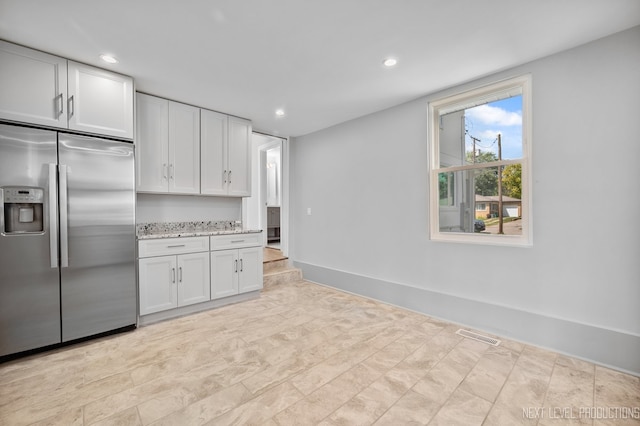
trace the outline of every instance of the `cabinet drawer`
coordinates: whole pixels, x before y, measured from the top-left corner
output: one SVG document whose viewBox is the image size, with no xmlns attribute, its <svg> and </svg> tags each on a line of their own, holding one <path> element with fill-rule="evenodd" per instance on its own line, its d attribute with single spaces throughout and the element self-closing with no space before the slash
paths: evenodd
<svg viewBox="0 0 640 426">
<path fill-rule="evenodd" d="M 149 240 L 142 240 L 138 242 L 138 254 L 139 258 L 167 255 L 188 253 L 209 251 L 209 237 L 181 237 L 179 238 L 165 238 Z"/>
<path fill-rule="evenodd" d="M 250 233 L 248 234 L 238 234 L 226 235 L 210 236 L 211 251 L 238 248 L 261 246 L 262 244 L 262 233 Z"/>
</svg>

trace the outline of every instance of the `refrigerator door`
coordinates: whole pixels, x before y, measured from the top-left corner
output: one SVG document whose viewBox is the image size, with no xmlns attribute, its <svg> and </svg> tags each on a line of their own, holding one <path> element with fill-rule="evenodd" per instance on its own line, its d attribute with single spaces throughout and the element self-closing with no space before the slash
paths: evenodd
<svg viewBox="0 0 640 426">
<path fill-rule="evenodd" d="M 41 188 L 44 192 L 43 202 L 43 233 L 6 234 L 4 201 L 0 207 L 0 356 L 11 354 L 61 342 L 60 321 L 60 294 L 57 243 L 57 214 L 56 165 L 56 132 L 0 124 L 0 187 L 12 186 Z M 0 200 L 4 200 L 4 191 L 0 190 Z"/>
<path fill-rule="evenodd" d="M 60 216 L 62 338 L 64 342 L 136 324 L 137 304 L 135 273 L 135 217 L 134 156 L 132 144 L 96 138 L 60 133 L 58 137 L 59 144 Z"/>
</svg>

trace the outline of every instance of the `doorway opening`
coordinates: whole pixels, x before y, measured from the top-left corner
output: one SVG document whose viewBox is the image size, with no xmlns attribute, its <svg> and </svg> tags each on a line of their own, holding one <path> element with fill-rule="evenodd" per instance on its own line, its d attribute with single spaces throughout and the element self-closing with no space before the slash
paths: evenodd
<svg viewBox="0 0 640 426">
<path fill-rule="evenodd" d="M 246 227 L 252 229 L 262 229 L 263 245 L 268 248 L 279 249 L 286 257 L 287 247 L 286 237 L 287 233 L 287 214 L 286 207 L 287 203 L 286 184 L 286 149 L 287 139 L 255 132 L 252 136 L 252 196 L 244 199 L 243 205 Z"/>
<path fill-rule="evenodd" d="M 281 183 L 282 179 L 281 168 L 281 145 L 264 150 L 266 157 L 266 162 L 265 166 L 266 170 L 266 196 L 267 218 L 267 247 L 280 249 L 281 245 Z"/>
</svg>

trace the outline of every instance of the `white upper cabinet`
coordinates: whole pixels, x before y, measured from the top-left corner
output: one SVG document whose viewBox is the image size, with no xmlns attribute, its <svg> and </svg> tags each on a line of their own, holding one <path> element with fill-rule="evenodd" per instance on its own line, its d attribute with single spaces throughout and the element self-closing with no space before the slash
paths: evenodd
<svg viewBox="0 0 640 426">
<path fill-rule="evenodd" d="M 137 190 L 141 192 L 196 194 L 200 193 L 200 110 L 195 107 L 144 94 L 138 93 L 136 97 L 137 119 L 137 135 L 136 139 L 137 159 Z"/>
<path fill-rule="evenodd" d="M 228 122 L 228 166 L 229 170 L 228 175 L 229 196 L 250 196 L 251 174 L 251 139 L 252 127 L 250 121 L 230 116 Z"/>
<path fill-rule="evenodd" d="M 200 194 L 200 109 L 195 107 L 175 102 L 169 100 L 169 192 L 187 194 Z"/>
<path fill-rule="evenodd" d="M 251 121 L 202 109 L 201 117 L 201 194 L 235 196 L 250 196 L 251 172 Z"/>
<path fill-rule="evenodd" d="M 133 80 L 129 77 L 68 60 L 68 98 L 67 102 L 68 114 L 68 128 L 75 130 L 129 139 L 133 139 Z"/>
<path fill-rule="evenodd" d="M 227 154 L 228 116 L 223 114 L 203 109 L 201 113 L 201 193 L 211 195 L 228 195 L 227 174 Z"/>
<path fill-rule="evenodd" d="M 251 196 L 251 142 L 252 126 L 249 120 L 243 119 L 145 94 L 137 93 L 136 97 L 137 113 L 137 134 L 136 138 L 137 154 L 137 191 L 142 192 L 196 194 L 235 197 Z"/>
<path fill-rule="evenodd" d="M 67 122 L 67 63 L 66 59 L 8 43 L 0 40 L 0 117 L 4 119 L 56 127 L 67 127 Z"/>
<path fill-rule="evenodd" d="M 136 99 L 136 111 L 137 123 L 136 130 L 137 190 L 144 192 L 168 192 L 169 140 L 168 128 L 169 110 L 169 100 L 143 94 L 137 92 Z"/>
<path fill-rule="evenodd" d="M 133 80 L 129 77 L 86 65 L 76 63 L 59 57 L 2 41 L 0 41 L 0 100 L 0 118 L 8 120 L 69 129 L 128 139 L 133 139 Z"/>
</svg>

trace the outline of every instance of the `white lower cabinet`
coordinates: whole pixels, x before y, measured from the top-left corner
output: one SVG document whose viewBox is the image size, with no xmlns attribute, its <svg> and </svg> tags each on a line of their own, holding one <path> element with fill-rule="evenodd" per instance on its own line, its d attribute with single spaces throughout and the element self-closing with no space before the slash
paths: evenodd
<svg viewBox="0 0 640 426">
<path fill-rule="evenodd" d="M 143 240 L 138 242 L 139 296 L 141 317 L 166 311 L 175 310 L 176 314 L 185 313 L 184 309 L 179 308 L 205 302 L 210 302 L 201 306 L 205 309 L 214 303 L 210 301 L 263 289 L 263 252 L 260 233 L 250 233 L 201 237 L 184 237 Z M 170 312 L 162 315 L 172 317 Z"/>
<path fill-rule="evenodd" d="M 163 256 L 159 257 L 145 258 L 139 260 L 139 283 L 140 315 L 145 315 L 177 307 L 177 287 L 174 276 L 177 265 L 177 261 L 176 256 Z"/>
<path fill-rule="evenodd" d="M 238 255 L 237 250 L 212 251 L 210 255 L 211 269 L 211 295 L 212 299 L 217 299 L 233 295 L 238 294 Z"/>
<path fill-rule="evenodd" d="M 247 292 L 262 289 L 263 285 L 262 260 L 262 247 L 253 247 L 251 248 L 211 251 L 211 299 L 217 299 Z"/>
<path fill-rule="evenodd" d="M 205 252 L 177 256 L 178 264 L 177 277 L 178 287 L 177 298 L 178 306 L 184 306 L 207 301 L 211 299 L 210 294 L 210 274 L 209 253 Z"/>
<path fill-rule="evenodd" d="M 243 293 L 263 289 L 263 250 L 261 246 L 256 248 L 247 248 L 238 250 L 238 254 L 240 258 L 239 289 L 239 293 Z"/>
<path fill-rule="evenodd" d="M 139 276 L 140 316 L 202 302 L 210 301 L 210 273 L 208 237 L 180 238 L 139 241 Z M 196 250 L 207 250 L 194 253 L 187 253 Z"/>
</svg>

